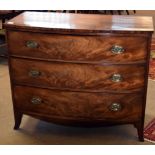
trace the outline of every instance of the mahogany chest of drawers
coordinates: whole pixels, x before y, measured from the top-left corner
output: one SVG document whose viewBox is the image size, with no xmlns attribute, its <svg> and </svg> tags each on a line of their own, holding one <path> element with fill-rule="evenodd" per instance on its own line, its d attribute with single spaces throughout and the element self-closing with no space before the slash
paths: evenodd
<svg viewBox="0 0 155 155">
<path fill-rule="evenodd" d="M 83 126 L 98 126 L 120 124 L 133 124 L 138 130 L 139 140 L 143 141 L 143 132 L 146 98 L 148 74 L 148 67 L 151 37 L 153 30 L 152 17 L 126 16 L 118 16 L 67 14 L 58 13 L 26 12 L 5 23 L 9 55 L 9 65 L 13 102 L 15 121 L 15 129 L 19 128 L 23 114 L 29 115 L 36 118 L 43 120 L 66 125 Z"/>
</svg>

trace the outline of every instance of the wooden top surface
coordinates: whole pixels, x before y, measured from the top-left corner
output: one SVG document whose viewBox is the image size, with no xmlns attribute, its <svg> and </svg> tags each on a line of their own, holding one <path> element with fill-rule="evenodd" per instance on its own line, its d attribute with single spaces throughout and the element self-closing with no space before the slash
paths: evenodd
<svg viewBox="0 0 155 155">
<path fill-rule="evenodd" d="M 153 31 L 153 22 L 152 17 L 144 16 L 118 15 L 96 15 L 80 14 L 62 13 L 40 12 L 25 12 L 21 14 L 5 23 L 5 27 L 8 28 L 14 28 L 31 30 L 38 31 L 47 31 L 52 32 L 52 33 L 56 31 L 60 33 L 63 32 L 75 32 L 90 33 L 94 32 L 98 33 L 107 32 L 113 32 L 117 31 L 121 32 L 132 31 L 137 32 L 142 31 L 144 32 L 149 31 Z"/>
</svg>

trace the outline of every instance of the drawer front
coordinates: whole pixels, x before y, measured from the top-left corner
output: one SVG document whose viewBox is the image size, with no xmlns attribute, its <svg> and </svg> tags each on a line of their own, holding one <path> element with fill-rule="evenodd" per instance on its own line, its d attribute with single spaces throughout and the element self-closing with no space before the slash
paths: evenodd
<svg viewBox="0 0 155 155">
<path fill-rule="evenodd" d="M 105 35 L 101 36 L 70 36 L 64 35 L 44 34 L 34 33 L 22 32 L 18 32 L 10 31 L 8 37 L 10 53 L 14 55 L 22 56 L 39 58 L 44 59 L 67 61 L 90 62 L 88 63 L 95 62 L 97 63 L 102 62 L 110 62 L 114 63 L 123 62 L 128 62 L 141 61 L 145 60 L 146 56 L 146 52 L 147 42 L 145 37 L 125 37 L 109 36 Z M 120 46 L 120 48 L 117 47 Z"/>
<path fill-rule="evenodd" d="M 26 84 L 34 86 L 49 87 L 61 89 L 84 90 L 95 91 L 99 92 L 106 91 L 142 91 L 144 84 L 144 66 L 138 65 L 117 65 L 105 66 L 81 64 L 58 63 L 46 62 L 40 61 L 36 61 L 20 59 L 11 59 L 11 65 L 13 77 L 14 82 L 21 84 Z"/>
<path fill-rule="evenodd" d="M 53 117 L 65 118 L 82 119 L 108 120 L 119 121 L 119 122 L 124 121 L 132 121 L 140 119 L 142 108 L 142 94 L 118 94 L 96 93 L 89 93 L 60 91 L 56 91 L 44 89 L 39 89 L 30 87 L 26 87 L 16 86 L 14 89 L 16 108 L 26 113 L 36 113 L 42 115 L 47 115 Z"/>
</svg>

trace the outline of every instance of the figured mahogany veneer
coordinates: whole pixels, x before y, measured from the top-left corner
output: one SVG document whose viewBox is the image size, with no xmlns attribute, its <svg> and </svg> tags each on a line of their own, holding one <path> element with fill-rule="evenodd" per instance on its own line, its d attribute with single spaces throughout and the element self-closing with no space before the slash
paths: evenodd
<svg viewBox="0 0 155 155">
<path fill-rule="evenodd" d="M 152 17 L 144 16 L 127 16 L 129 15 L 123 16 L 116 15 L 110 16 L 112 15 L 98 15 L 80 14 L 64 13 L 32 12 L 26 12 L 16 17 L 11 20 L 9 20 L 6 24 L 7 29 L 24 31 L 31 32 L 55 33 L 62 34 L 78 34 L 82 35 L 89 34 L 94 35 L 98 32 L 98 35 L 102 35 L 104 33 L 111 33 L 113 32 L 119 34 L 128 34 L 126 33 L 133 35 L 133 33 L 142 34 L 148 34 L 148 32 L 153 32 L 154 28 L 153 27 L 153 22 Z"/>
<path fill-rule="evenodd" d="M 5 24 L 9 55 L 9 65 L 13 102 L 15 121 L 15 125 L 14 129 L 19 129 L 23 114 L 29 115 L 42 120 L 65 125 L 84 126 L 98 126 L 120 124 L 132 124 L 137 128 L 139 140 L 144 141 L 143 132 L 145 111 L 147 87 L 150 46 L 151 37 L 153 30 L 152 17 L 124 16 L 87 15 L 77 14 L 51 13 L 34 12 L 26 12 L 10 20 Z"/>
<path fill-rule="evenodd" d="M 142 109 L 138 107 L 141 107 L 142 98 L 142 94 L 117 94 L 95 93 L 72 92 L 62 91 L 50 90 L 42 89 L 27 87 L 16 86 L 14 89 L 15 94 L 16 106 L 16 107 L 24 112 L 31 112 L 31 114 L 39 113 L 41 115 L 49 115 L 52 117 L 57 117 L 61 118 L 62 117 L 70 119 L 86 119 L 94 121 L 97 119 L 107 121 L 128 121 L 137 120 L 140 118 Z M 111 104 L 115 102 L 120 103 L 122 107 L 123 108 L 119 111 L 114 112 L 110 108 Z M 31 103 L 31 101 L 33 97 L 38 97 L 41 99 L 41 103 L 37 104 Z"/>
<path fill-rule="evenodd" d="M 99 92 L 110 91 L 118 91 L 122 92 L 135 91 L 142 91 L 142 90 L 144 86 L 144 65 L 123 65 L 125 66 L 119 65 L 113 65 L 103 66 L 86 64 L 82 64 L 58 63 L 54 63 L 41 61 L 37 61 L 21 59 L 11 59 L 11 66 L 13 77 L 13 81 L 18 84 L 24 84 L 36 86 L 49 87 L 59 89 L 68 89 L 75 90 Z M 122 81 L 120 82 L 114 82 L 112 81 L 112 77 L 114 73 L 119 73 L 122 77 Z M 39 75 L 34 77 L 30 75 L 31 70 L 32 71 L 39 71 Z"/>
<path fill-rule="evenodd" d="M 11 54 L 17 56 L 35 58 L 40 58 L 49 59 L 57 61 L 76 61 L 80 62 L 99 63 L 109 62 L 114 63 L 124 62 L 126 63 L 130 62 L 143 61 L 146 59 L 146 55 L 147 43 L 145 37 L 137 37 L 111 36 L 107 35 L 97 36 L 72 36 L 64 35 L 46 34 L 36 33 L 22 32 L 10 31 L 8 37 L 10 49 Z M 113 45 L 119 45 L 123 47 L 125 51 L 121 55 L 112 53 L 111 50 Z M 39 45 L 35 48 L 31 48 L 26 46 L 26 42 L 30 40 L 30 41 L 34 41 Z"/>
</svg>

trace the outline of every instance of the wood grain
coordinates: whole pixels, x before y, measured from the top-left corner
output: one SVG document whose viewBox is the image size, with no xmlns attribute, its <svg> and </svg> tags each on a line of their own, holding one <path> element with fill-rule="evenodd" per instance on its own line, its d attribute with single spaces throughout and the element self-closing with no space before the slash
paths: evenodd
<svg viewBox="0 0 155 155">
<path fill-rule="evenodd" d="M 12 55 L 24 57 L 25 56 L 29 57 L 36 58 L 67 61 L 77 61 L 93 63 L 109 63 L 107 62 L 115 63 L 124 62 L 128 63 L 129 62 L 144 61 L 146 57 L 146 37 L 129 37 L 105 36 L 107 35 L 99 36 L 72 36 L 48 34 L 35 33 L 21 32 L 11 31 L 8 36 L 10 51 Z M 119 54 L 115 54 L 111 52 L 111 50 L 114 45 L 118 45 L 123 47 L 125 49 L 124 53 Z M 38 48 L 30 48 L 26 46 L 26 41 L 34 41 L 38 44 Z"/>
<path fill-rule="evenodd" d="M 134 121 L 139 119 L 141 115 L 142 94 L 130 94 L 132 95 L 124 94 L 117 94 L 95 93 L 81 93 L 61 91 L 42 89 L 38 89 L 30 87 L 25 87 L 17 86 L 15 87 L 14 87 L 16 107 L 20 111 L 24 112 L 28 111 L 32 113 L 38 113 L 42 115 L 42 117 L 48 115 L 52 118 L 53 117 L 64 118 L 77 119 L 83 119 L 95 121 L 96 120 L 104 120 L 106 121 L 111 120 L 115 121 L 119 120 L 120 122 L 125 120 L 128 121 Z M 122 105 L 122 109 L 119 111 L 115 112 L 110 110 L 110 105 L 115 102 L 119 103 Z M 39 104 L 34 104 L 30 102 L 33 97 L 37 97 L 41 98 L 42 102 Z"/>
<path fill-rule="evenodd" d="M 15 83 L 22 84 L 28 84 L 33 86 L 50 87 L 60 89 L 60 88 L 76 90 L 77 89 L 81 91 L 83 90 L 94 91 L 100 92 L 108 90 L 115 91 L 143 91 L 144 81 L 144 66 L 140 65 L 124 65 L 126 66 L 118 65 L 104 66 L 80 64 L 58 63 L 46 62 L 21 59 L 11 59 L 11 67 L 13 74 L 13 80 Z M 113 82 L 111 79 L 113 75 L 113 74 L 117 73 L 121 74 L 122 78 L 123 78 L 121 82 Z M 29 75 L 29 72 L 33 70 L 38 71 L 39 71 L 40 75 L 37 77 L 33 77 Z"/>
<path fill-rule="evenodd" d="M 130 31 L 135 33 L 138 32 L 144 33 L 148 33 L 153 31 L 153 26 L 152 17 L 142 16 L 123 16 L 115 15 L 113 16 L 109 15 L 94 15 L 78 14 L 56 13 L 30 12 L 26 12 L 6 22 L 5 27 L 8 29 L 16 29 L 21 30 L 42 32 L 55 33 L 65 33 L 69 34 L 80 33 L 84 34 L 93 33 L 91 34 L 109 32 L 109 33 L 113 32 L 120 33 L 126 33 Z"/>
<path fill-rule="evenodd" d="M 114 16 L 71 14 L 67 14 L 26 12 L 11 20 L 7 21 L 5 25 L 7 37 L 7 41 L 9 57 L 9 66 L 15 121 L 15 125 L 14 129 L 18 129 L 24 114 L 43 120 L 61 124 L 87 126 L 98 126 L 116 124 L 126 124 L 130 123 L 134 124 L 137 129 L 140 142 L 144 140 L 143 134 L 147 87 L 149 62 L 151 37 L 153 30 L 153 23 L 151 17 L 126 16 Z M 111 53 L 112 46 L 117 44 L 121 46 L 125 49 L 124 53 L 116 55 Z M 111 81 L 111 75 L 117 72 L 123 76 L 123 81 L 116 83 Z M 110 110 L 111 103 L 119 103 L 122 108 L 116 112 Z M 37 44 L 36 48 L 31 49 L 25 46 L 27 41 L 35 41 Z M 29 72 L 33 70 L 38 70 L 39 76 L 32 77 Z M 31 104 L 33 103 L 37 102 L 42 104 Z M 41 103 L 39 98 L 33 97 L 41 97 Z"/>
</svg>

